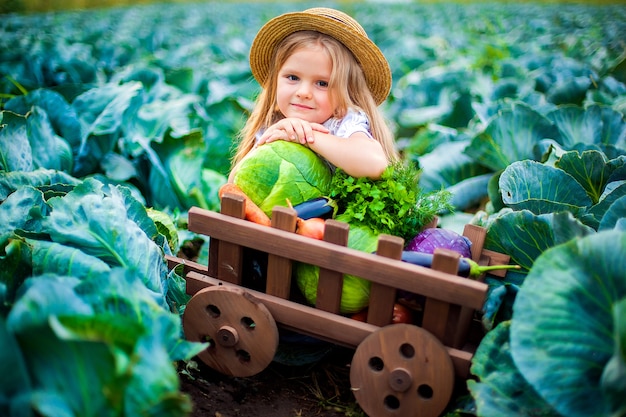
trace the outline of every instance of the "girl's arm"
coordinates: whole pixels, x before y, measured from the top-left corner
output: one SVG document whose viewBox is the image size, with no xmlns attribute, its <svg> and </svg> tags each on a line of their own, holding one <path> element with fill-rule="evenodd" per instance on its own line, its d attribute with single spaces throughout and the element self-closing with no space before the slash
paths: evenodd
<svg viewBox="0 0 626 417">
<path fill-rule="evenodd" d="M 307 146 L 335 166 L 342 169 L 351 176 L 362 177 L 378 178 L 389 164 L 381 144 L 364 133 L 358 131 L 352 134 L 348 138 L 335 136 L 328 133 L 328 129 L 318 123 L 310 123 L 297 118 L 286 118 L 280 120 L 265 131 L 257 143 L 257 147 L 278 140 L 297 142 Z"/>
<path fill-rule="evenodd" d="M 329 161 L 333 165 L 342 169 L 349 175 L 356 177 L 367 177 L 375 179 L 380 177 L 385 169 L 389 164 L 381 144 L 377 141 L 372 139 L 362 132 L 355 132 L 350 137 L 346 138 L 339 137 L 325 133 L 313 131 L 314 141 L 308 142 L 308 147 Z"/>
</svg>

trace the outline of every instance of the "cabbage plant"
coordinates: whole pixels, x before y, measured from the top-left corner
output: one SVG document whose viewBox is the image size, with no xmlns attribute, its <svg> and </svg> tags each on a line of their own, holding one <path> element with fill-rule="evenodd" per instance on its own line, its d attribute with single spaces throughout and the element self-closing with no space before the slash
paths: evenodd
<svg viewBox="0 0 626 417">
<path fill-rule="evenodd" d="M 179 416 L 191 413 L 191 400 L 180 391 L 175 361 L 191 358 L 205 346 L 183 340 L 179 310 L 180 291 L 174 272 L 168 272 L 164 255 L 171 253 L 170 242 L 157 226 L 142 203 L 135 199 L 128 188 L 103 183 L 95 179 L 79 180 L 61 172 L 39 169 L 29 172 L 0 172 L 0 347 L 0 415 L 59 416 L 132 415 Z"/>
<path fill-rule="evenodd" d="M 469 380 L 468 385 L 476 400 L 477 414 L 485 417 L 507 415 L 530 416 L 622 416 L 626 411 L 626 328 L 625 323 L 626 277 L 626 232 L 622 230 L 607 230 L 578 239 L 574 239 L 546 250 L 536 260 L 517 296 L 513 309 L 512 319 L 501 323 L 484 338 L 473 361 L 472 371 L 480 378 L 479 382 Z"/>
</svg>

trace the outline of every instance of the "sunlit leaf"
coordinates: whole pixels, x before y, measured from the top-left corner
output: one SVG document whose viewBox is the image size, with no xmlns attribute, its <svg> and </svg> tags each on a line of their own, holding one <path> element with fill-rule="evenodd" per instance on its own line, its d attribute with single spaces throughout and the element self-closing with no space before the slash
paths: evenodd
<svg viewBox="0 0 626 417">
<path fill-rule="evenodd" d="M 593 204 L 585 190 L 576 179 L 562 170 L 530 160 L 512 162 L 502 173 L 499 180 L 500 190 L 504 204 L 516 210 L 527 209 L 536 214 L 544 214 L 562 211 L 568 211 L 578 217 L 582 214 Z"/>
<path fill-rule="evenodd" d="M 519 102 L 509 108 L 502 110 L 490 120 L 485 130 L 474 137 L 465 152 L 479 162 L 495 171 L 505 168 L 513 162 L 533 158 L 533 148 L 542 140 L 548 138 L 559 140 L 559 133 L 550 121 L 527 105 Z"/>
<path fill-rule="evenodd" d="M 594 230 L 578 221 L 569 212 L 536 215 L 526 210 L 520 211 L 508 211 L 492 220 L 488 227 L 488 231 L 485 246 L 489 249 L 510 255 L 512 263 L 520 265 L 526 270 L 530 269 L 538 256 L 551 247 L 577 237 L 582 237 L 594 233 Z"/>
<path fill-rule="evenodd" d="M 124 200 L 124 194 L 115 188 L 110 187 L 106 190 L 100 182 L 93 180 L 86 180 L 67 195 L 49 200 L 52 210 L 50 216 L 46 218 L 46 230 L 55 242 L 79 248 L 86 253 L 97 257 L 112 266 L 122 266 L 135 269 L 141 274 L 147 287 L 154 291 L 156 296 L 163 293 L 163 282 L 166 272 L 166 267 L 162 251 L 135 222 L 129 219 L 129 212 Z"/>
<path fill-rule="evenodd" d="M 515 302 L 511 327 L 511 354 L 520 371 L 538 393 L 561 414 L 573 417 L 606 416 L 616 412 L 616 392 L 608 392 L 600 383 L 604 369 L 614 353 L 615 339 L 613 307 L 626 296 L 626 233 L 618 231 L 604 231 L 579 239 L 575 239 L 545 251 L 536 261 L 522 286 Z M 626 386 L 616 387 L 622 400 L 626 395 Z"/>
</svg>

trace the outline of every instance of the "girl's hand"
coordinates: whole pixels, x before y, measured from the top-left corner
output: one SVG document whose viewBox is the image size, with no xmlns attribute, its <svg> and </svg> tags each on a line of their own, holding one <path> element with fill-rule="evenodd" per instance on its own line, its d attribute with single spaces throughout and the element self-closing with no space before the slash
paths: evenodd
<svg viewBox="0 0 626 417">
<path fill-rule="evenodd" d="M 265 143 L 270 143 L 277 140 L 281 140 L 301 143 L 302 145 L 315 142 L 313 132 L 318 131 L 324 133 L 329 133 L 328 129 L 321 124 L 308 122 L 298 118 L 284 118 L 267 128 L 256 144 L 261 145 Z"/>
</svg>

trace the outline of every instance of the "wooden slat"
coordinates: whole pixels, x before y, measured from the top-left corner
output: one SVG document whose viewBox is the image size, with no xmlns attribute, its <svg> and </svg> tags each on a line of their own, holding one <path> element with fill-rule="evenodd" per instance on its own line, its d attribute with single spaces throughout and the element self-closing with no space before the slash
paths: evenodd
<svg viewBox="0 0 626 417">
<path fill-rule="evenodd" d="M 446 333 L 446 337 L 444 341 L 447 345 L 457 348 L 461 348 L 465 345 L 469 332 L 475 309 L 464 306 L 454 305 L 450 307 L 448 326 Z M 488 265 L 490 261 L 488 257 L 483 254 L 477 262 L 480 265 Z M 482 282 L 484 281 L 484 275 L 476 278 L 476 279 Z"/>
<path fill-rule="evenodd" d="M 509 264 L 510 260 L 510 256 L 505 254 L 485 249 L 484 249 L 482 254 L 490 259 L 489 260 L 488 265 L 505 265 Z M 494 271 L 490 271 L 489 274 L 500 277 L 505 277 L 508 270 L 496 270 Z"/>
<path fill-rule="evenodd" d="M 218 255 L 220 245 L 219 240 L 215 238 L 208 238 L 210 239 L 208 243 L 209 244 L 208 253 L 208 266 L 207 264 L 208 271 L 209 276 L 217 276 L 218 272 L 217 271 L 218 260 L 219 254 Z"/>
<path fill-rule="evenodd" d="M 203 274 L 209 275 L 207 266 L 196 262 L 181 258 L 169 255 L 166 255 L 165 257 L 168 267 L 168 271 L 180 265 L 184 265 L 183 271 L 181 275 L 185 277 L 188 272 L 194 271 Z"/>
<path fill-rule="evenodd" d="M 243 252 L 242 247 L 227 241 L 220 241 L 219 244 L 217 268 L 217 278 L 235 284 L 241 285 L 242 281 L 242 272 Z"/>
<path fill-rule="evenodd" d="M 472 260 L 478 262 L 481 256 L 483 250 L 484 244 L 486 237 L 486 231 L 484 228 L 474 225 L 470 224 L 466 224 L 464 228 L 463 235 L 470 239 L 472 242 L 471 250 Z"/>
<path fill-rule="evenodd" d="M 427 297 L 424 308 L 422 327 L 430 332 L 441 341 L 444 342 L 450 307 L 450 302 L 442 301 L 432 297 Z M 460 259 L 460 253 L 451 250 L 438 248 L 434 253 L 432 268 L 436 270 L 453 274 L 458 270 L 458 266 Z"/>
<path fill-rule="evenodd" d="M 339 313 L 342 293 L 343 281 L 343 274 L 331 269 L 320 267 L 319 272 L 316 302 L 316 308 L 333 313 Z M 325 223 L 324 241 L 345 247 L 348 243 L 349 229 L 348 224 L 329 219 Z"/>
<path fill-rule="evenodd" d="M 367 318 L 367 322 L 379 326 L 383 326 L 392 322 L 393 308 L 396 298 L 396 288 L 380 283 L 372 282 L 370 292 L 370 297 Z M 401 259 L 404 243 L 403 239 L 395 236 L 387 235 L 381 235 L 378 240 L 377 255 L 396 260 Z"/>
<path fill-rule="evenodd" d="M 240 245 L 287 257 L 294 260 L 334 270 L 344 274 L 352 274 L 377 283 L 439 299 L 448 302 L 456 303 L 477 309 L 482 308 L 487 290 L 486 284 L 430 269 L 394 260 L 298 235 L 277 230 L 243 220 L 221 215 L 211 211 L 194 207 L 189 210 L 189 231 L 205 234 L 221 241 L 236 242 Z M 265 238 L 259 240 L 261 233 Z"/>
<path fill-rule="evenodd" d="M 285 299 L 289 298 L 291 287 L 292 263 L 290 259 L 276 254 L 268 254 L 266 293 Z M 273 209 L 271 223 L 272 227 L 281 230 L 291 232 L 295 231 L 297 217 L 294 209 L 286 207 L 277 206 Z"/>
<path fill-rule="evenodd" d="M 284 328 L 296 331 L 300 333 L 343 346 L 354 349 L 370 334 L 380 328 L 371 324 L 362 322 L 283 299 L 252 290 L 246 289 L 250 294 L 262 302 L 269 311 L 276 322 Z M 469 371 L 471 363 L 472 352 L 446 347 L 446 349 L 452 360 L 456 375 L 465 379 L 469 376 Z M 192 295 L 206 286 L 220 285 L 234 285 L 196 272 L 190 272 L 187 276 L 187 294 Z"/>
<path fill-rule="evenodd" d="M 450 329 L 449 327 L 446 338 L 446 344 L 456 348 L 461 348 L 465 345 L 476 310 L 465 306 L 454 306 L 450 312 L 450 322 L 454 321 L 457 325 Z M 485 249 L 482 249 L 481 253 L 477 262 L 481 265 L 507 265 L 510 261 L 510 256 L 505 254 Z M 482 231 L 472 231 L 470 235 L 478 239 L 483 236 L 482 242 L 484 242 L 485 231 L 483 228 Z M 506 277 L 507 270 L 497 270 L 495 271 L 490 271 L 490 274 L 501 277 Z M 484 282 L 484 275 L 477 279 Z"/>
<path fill-rule="evenodd" d="M 222 280 L 230 282 L 234 284 L 241 284 L 242 280 L 242 276 L 243 248 L 229 241 L 222 241 L 210 234 L 207 234 L 212 237 L 209 243 L 214 248 L 209 250 L 209 268 L 210 272 L 214 272 L 216 277 Z M 225 193 L 222 198 L 221 203 L 221 213 L 228 216 L 238 219 L 244 219 L 245 215 L 245 200 L 242 196 L 229 193 Z M 216 223 L 217 228 L 221 226 L 221 223 Z"/>
</svg>

